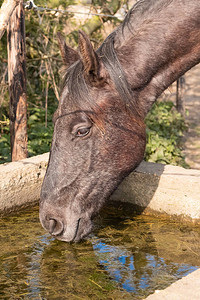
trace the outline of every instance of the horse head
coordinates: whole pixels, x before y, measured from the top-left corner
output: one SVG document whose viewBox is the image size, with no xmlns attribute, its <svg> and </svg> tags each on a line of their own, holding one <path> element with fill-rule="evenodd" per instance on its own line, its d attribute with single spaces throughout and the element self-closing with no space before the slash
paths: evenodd
<svg viewBox="0 0 200 300">
<path fill-rule="evenodd" d="M 62 57 L 67 69 L 58 108 L 54 115 L 54 131 L 48 166 L 42 187 L 40 202 L 40 219 L 43 227 L 58 239 L 66 241 L 79 241 L 91 231 L 92 225 L 92 219 L 99 210 L 104 202 L 115 189 L 125 176 L 131 172 L 142 160 L 145 147 L 145 127 L 144 122 L 137 112 L 122 100 L 99 54 L 95 52 L 90 41 L 84 33 L 80 31 L 79 42 L 79 53 L 67 46 L 60 35 L 59 40 Z"/>
<path fill-rule="evenodd" d="M 141 0 L 130 10 L 124 21 L 113 33 L 109 35 L 97 51 L 94 50 L 90 41 L 84 33 L 80 31 L 79 40 L 79 53 L 66 45 L 63 39 L 59 37 L 62 58 L 66 67 L 62 91 L 58 108 L 54 116 L 54 131 L 48 166 L 42 187 L 40 203 L 40 219 L 42 224 L 51 234 L 64 241 L 78 241 L 91 231 L 93 216 L 99 211 L 105 200 L 109 197 L 119 184 L 142 160 L 145 148 L 145 131 L 144 118 L 159 95 L 171 84 L 193 66 L 200 62 L 200 11 L 199 0 L 188 1 L 176 0 Z"/>
</svg>

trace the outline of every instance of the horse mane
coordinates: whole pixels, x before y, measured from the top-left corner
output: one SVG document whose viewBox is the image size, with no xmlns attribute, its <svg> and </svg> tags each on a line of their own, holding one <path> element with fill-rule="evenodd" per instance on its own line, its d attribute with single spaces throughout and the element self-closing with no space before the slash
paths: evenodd
<svg viewBox="0 0 200 300">
<path fill-rule="evenodd" d="M 139 107 L 137 101 L 137 97 L 133 96 L 135 90 L 132 90 L 125 73 L 122 68 L 116 53 L 115 44 L 118 46 L 118 41 L 124 43 L 127 38 L 134 35 L 143 23 L 148 22 L 152 15 L 154 15 L 163 8 L 163 5 L 168 6 L 173 0 L 160 1 L 142 0 L 137 2 L 127 14 L 122 24 L 107 37 L 97 51 L 97 53 L 104 65 L 110 76 L 119 95 L 121 100 L 131 112 L 139 114 Z M 81 61 L 78 61 L 68 69 L 64 77 L 63 88 L 67 86 L 71 103 L 81 109 L 85 109 L 94 111 L 94 109 L 97 105 L 92 97 L 90 97 L 89 88 L 88 89 L 89 84 L 84 75 L 83 65 Z M 127 29 L 128 35 L 124 34 Z"/>
<path fill-rule="evenodd" d="M 126 25 L 133 34 L 137 29 L 140 29 L 141 24 L 142 24 L 147 21 L 148 23 L 152 16 L 158 15 L 159 11 L 160 11 L 164 9 L 168 6 L 174 1 L 172 0 L 156 0 L 158 1 L 152 0 L 141 0 L 137 2 L 136 2 L 134 6 L 130 9 L 126 15 L 124 20 L 121 25 L 122 25 L 122 32 L 124 28 Z M 131 19 L 132 17 L 134 20 L 134 25 L 132 24 Z"/>
<path fill-rule="evenodd" d="M 97 53 L 104 65 L 110 76 L 119 95 L 121 100 L 128 108 L 132 110 L 137 111 L 136 103 L 133 103 L 133 96 L 131 88 L 127 80 L 124 72 L 117 57 L 116 52 L 114 46 L 114 42 L 116 33 L 115 31 L 109 35 L 97 51 Z M 83 65 L 81 61 L 78 61 L 70 67 L 65 74 L 63 83 L 62 87 L 63 89 L 67 86 L 71 104 L 73 104 L 81 109 L 93 110 L 97 105 L 92 97 L 90 96 L 87 79 L 85 78 L 84 73 Z"/>
<path fill-rule="evenodd" d="M 137 103 L 134 103 L 134 101 L 133 92 L 129 83 L 126 77 L 126 75 L 118 59 L 114 46 L 115 41 L 116 31 L 113 32 L 113 33 L 109 35 L 97 51 L 97 52 L 101 58 L 102 61 L 112 80 L 119 95 L 121 100 L 126 106 L 128 108 L 134 111 L 137 111 Z"/>
</svg>

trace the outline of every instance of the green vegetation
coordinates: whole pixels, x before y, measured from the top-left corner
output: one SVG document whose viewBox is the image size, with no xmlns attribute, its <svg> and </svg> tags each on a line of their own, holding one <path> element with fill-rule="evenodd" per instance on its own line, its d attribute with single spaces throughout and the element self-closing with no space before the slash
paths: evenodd
<svg viewBox="0 0 200 300">
<path fill-rule="evenodd" d="M 181 114 L 177 112 L 174 105 L 171 101 L 163 102 L 158 102 L 154 104 L 151 111 L 148 115 L 146 119 L 147 131 L 147 143 L 145 155 L 145 160 L 152 162 L 168 164 L 179 165 L 187 168 L 181 149 L 181 137 L 183 136 L 183 132 L 187 129 L 184 119 Z"/>
<path fill-rule="evenodd" d="M 26 11 L 26 37 L 27 71 L 27 89 L 28 111 L 28 146 L 29 156 L 40 154 L 49 151 L 53 131 L 52 116 L 58 104 L 60 72 L 62 65 L 57 42 L 56 34 L 59 30 L 67 36 L 67 40 L 76 47 L 77 45 L 74 39 L 77 35 L 77 28 L 83 28 L 87 29 L 90 22 L 94 22 L 90 30 L 89 34 L 96 47 L 101 43 L 105 36 L 103 25 L 107 19 L 101 19 L 99 18 L 88 19 L 82 23 L 71 15 L 49 12 L 44 12 Z M 165 163 L 170 163 L 176 165 L 184 165 L 184 159 L 181 152 L 180 143 L 180 139 L 185 129 L 184 119 L 176 111 L 172 102 L 158 102 L 153 108 L 146 119 L 147 127 L 147 143 L 145 159 L 149 161 Z M 9 112 L 9 98 L 8 91 L 6 33 L 0 42 L 0 87 L 1 91 L 0 96 L 0 163 L 10 161 Z M 113 14 L 119 7 L 127 3 L 127 1 L 99 1 L 93 0 L 92 4 L 96 9 L 101 8 L 102 13 Z M 49 8 L 67 9 L 67 6 L 82 1 L 62 0 L 52 0 L 47 2 Z M 115 19 L 110 19 L 108 23 L 110 32 L 120 22 Z M 36 5 L 43 6 L 47 5 L 44 0 L 38 0 Z M 0 0 L 0 6 L 2 1 Z"/>
</svg>

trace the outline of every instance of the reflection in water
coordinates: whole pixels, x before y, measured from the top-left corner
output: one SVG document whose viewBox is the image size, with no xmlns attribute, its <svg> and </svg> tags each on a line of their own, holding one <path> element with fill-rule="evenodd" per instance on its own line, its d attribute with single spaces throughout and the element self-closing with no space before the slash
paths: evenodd
<svg viewBox="0 0 200 300">
<path fill-rule="evenodd" d="M 151 287 L 153 281 L 157 280 L 158 284 L 160 281 L 160 289 L 163 281 L 165 285 L 166 282 L 173 281 L 184 276 L 197 269 L 197 267 L 184 264 L 181 265 L 177 263 L 170 262 L 166 263 L 164 259 L 157 256 L 146 253 L 135 253 L 133 254 L 126 250 L 121 247 L 115 247 L 107 245 L 103 242 L 96 239 L 93 242 L 93 246 L 94 250 L 99 262 L 105 269 L 109 274 L 110 278 L 118 282 L 121 286 L 121 287 L 129 292 L 137 292 L 141 290 L 146 290 Z M 141 259 L 143 262 L 143 267 L 140 266 Z"/>
<path fill-rule="evenodd" d="M 176 223 L 143 216 L 138 216 L 130 211 L 123 210 L 119 207 L 110 207 L 102 212 L 102 219 L 96 220 L 96 227 L 93 235 L 86 242 L 72 244 L 56 241 L 43 231 L 38 219 L 38 208 L 5 218 L 0 219 L 1 240 L 0 247 L 0 299 L 134 299 L 143 298 L 157 289 L 164 288 L 176 280 L 195 270 L 200 264 L 200 226 L 190 227 Z"/>
<path fill-rule="evenodd" d="M 45 248 L 53 239 L 46 235 L 42 235 L 38 238 L 38 242 L 35 242 L 32 247 L 31 251 L 31 255 L 29 256 L 30 260 L 28 264 L 26 280 L 27 286 L 27 295 L 28 295 L 35 299 L 39 299 L 40 296 L 41 298 L 42 290 L 42 286 L 40 282 L 41 262 L 41 258 L 43 254 Z"/>
</svg>

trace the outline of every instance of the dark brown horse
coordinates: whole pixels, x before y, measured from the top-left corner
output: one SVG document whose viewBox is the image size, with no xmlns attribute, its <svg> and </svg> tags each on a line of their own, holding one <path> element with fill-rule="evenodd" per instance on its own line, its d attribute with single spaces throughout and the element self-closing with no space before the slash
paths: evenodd
<svg viewBox="0 0 200 300">
<path fill-rule="evenodd" d="M 40 219 L 44 228 L 57 238 L 64 241 L 78 241 L 87 235 L 91 230 L 93 217 L 99 210 L 104 202 L 116 188 L 119 184 L 142 160 L 145 148 L 145 129 L 144 118 L 159 95 L 173 82 L 193 66 L 200 62 L 200 0 L 140 0 L 130 11 L 124 21 L 104 42 L 99 49 L 95 52 L 88 38 L 82 31 L 79 35 L 79 53 L 72 49 L 65 44 L 60 36 L 59 40 L 62 57 L 67 68 L 64 80 L 59 106 L 54 116 L 55 125 L 49 162 L 42 188 L 40 204 Z"/>
</svg>

